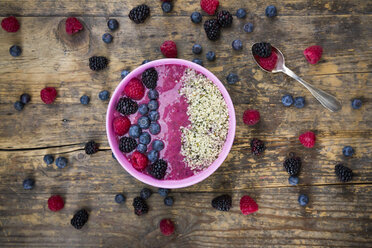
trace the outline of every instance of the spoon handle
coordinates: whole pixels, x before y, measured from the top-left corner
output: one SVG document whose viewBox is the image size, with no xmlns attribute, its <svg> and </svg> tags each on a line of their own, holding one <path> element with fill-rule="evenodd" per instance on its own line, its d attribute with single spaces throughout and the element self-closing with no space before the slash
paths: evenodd
<svg viewBox="0 0 372 248">
<path fill-rule="evenodd" d="M 310 91 L 310 92 L 324 107 L 333 112 L 335 112 L 339 111 L 342 107 L 341 103 L 333 96 L 320 89 L 317 88 L 306 82 L 287 67 L 283 67 L 283 68 L 282 72 L 286 74 L 299 82 L 306 88 Z"/>
</svg>

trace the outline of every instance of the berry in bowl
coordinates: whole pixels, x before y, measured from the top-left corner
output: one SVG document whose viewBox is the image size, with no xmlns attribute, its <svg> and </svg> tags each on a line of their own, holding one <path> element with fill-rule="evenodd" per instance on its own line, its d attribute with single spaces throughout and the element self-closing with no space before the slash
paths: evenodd
<svg viewBox="0 0 372 248">
<path fill-rule="evenodd" d="M 186 187 L 198 183 L 212 174 L 223 162 L 227 156 L 233 143 L 236 123 L 234 108 L 230 97 L 224 86 L 213 74 L 203 67 L 189 61 L 178 59 L 161 59 L 144 64 L 133 71 L 123 79 L 116 89 L 109 103 L 106 119 L 106 129 L 110 146 L 117 160 L 127 172 L 142 182 L 156 187 L 167 188 L 177 188 Z"/>
</svg>

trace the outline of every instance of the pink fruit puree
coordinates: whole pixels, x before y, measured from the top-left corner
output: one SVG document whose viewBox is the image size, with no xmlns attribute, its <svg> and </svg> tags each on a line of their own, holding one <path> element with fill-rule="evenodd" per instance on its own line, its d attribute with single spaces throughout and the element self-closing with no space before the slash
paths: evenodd
<svg viewBox="0 0 372 248">
<path fill-rule="evenodd" d="M 163 65 L 155 67 L 158 73 L 158 80 L 156 89 L 159 93 L 159 110 L 160 118 L 158 122 L 161 127 L 161 132 L 157 135 L 150 134 L 148 129 L 142 131 L 147 132 L 151 135 L 151 143 L 148 146 L 147 152 L 152 149 L 152 142 L 157 139 L 159 139 L 163 141 L 165 145 L 164 149 L 159 153 L 159 157 L 167 161 L 168 165 L 167 173 L 164 179 L 169 180 L 180 180 L 194 175 L 196 171 L 192 171 L 183 161 L 184 157 L 181 153 L 181 134 L 180 127 L 182 126 L 187 127 L 190 123 L 187 114 L 186 115 L 188 104 L 185 98 L 178 93 L 182 85 L 178 83 L 187 67 L 179 65 Z M 138 112 L 128 117 L 133 125 L 135 124 L 141 115 Z M 145 95 L 142 100 L 136 101 L 139 105 L 143 103 L 148 103 L 149 101 L 147 96 L 148 90 L 146 89 Z M 129 161 L 130 161 L 131 154 L 125 154 Z M 115 117 L 121 114 L 115 110 Z M 142 75 L 136 75 L 140 79 Z M 142 172 L 148 174 L 146 170 Z M 116 138 L 119 140 L 120 136 Z"/>
</svg>

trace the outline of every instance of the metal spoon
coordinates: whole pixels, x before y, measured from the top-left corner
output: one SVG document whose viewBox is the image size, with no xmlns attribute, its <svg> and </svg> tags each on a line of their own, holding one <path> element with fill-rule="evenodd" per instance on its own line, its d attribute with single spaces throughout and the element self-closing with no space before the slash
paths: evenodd
<svg viewBox="0 0 372 248">
<path fill-rule="evenodd" d="M 300 83 L 307 89 L 310 91 L 310 92 L 324 107 L 333 112 L 335 112 L 339 111 L 342 107 L 341 103 L 333 96 L 329 94 L 324 91 L 317 88 L 306 82 L 301 78 L 298 76 L 291 70 L 285 66 L 285 62 L 284 57 L 281 51 L 276 48 L 272 46 L 272 52 L 276 53 L 278 57 L 278 60 L 275 68 L 271 71 L 266 70 L 262 67 L 261 66 L 253 55 L 253 52 L 252 55 L 253 57 L 258 66 L 263 70 L 267 72 L 277 73 L 278 72 L 282 72 L 286 74 L 296 80 Z"/>
</svg>

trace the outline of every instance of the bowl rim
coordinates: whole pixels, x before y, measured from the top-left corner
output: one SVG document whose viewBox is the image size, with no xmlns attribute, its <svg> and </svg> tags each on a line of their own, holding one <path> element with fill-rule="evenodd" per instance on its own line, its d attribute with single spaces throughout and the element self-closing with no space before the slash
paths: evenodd
<svg viewBox="0 0 372 248">
<path fill-rule="evenodd" d="M 116 159 L 125 170 L 132 176 L 143 183 L 156 187 L 172 189 L 173 188 L 181 188 L 190 186 L 198 183 L 209 177 L 212 174 L 220 167 L 230 152 L 234 140 L 236 128 L 236 121 L 235 110 L 229 93 L 219 79 L 211 72 L 207 69 L 193 62 L 181 59 L 160 59 L 149 62 L 138 67 L 129 73 L 117 86 L 111 97 L 107 108 L 106 119 L 106 132 L 110 147 Z M 120 151 L 118 147 L 115 134 L 112 126 L 113 114 L 115 110 L 115 105 L 123 89 L 130 79 L 140 74 L 148 68 L 164 65 L 168 65 L 170 64 L 181 65 L 193 69 L 198 72 L 201 73 L 213 82 L 217 86 L 224 98 L 228 108 L 229 120 L 229 127 L 227 136 L 222 150 L 216 160 L 207 168 L 195 175 L 181 180 L 158 180 L 135 169 L 133 167 L 126 157 Z"/>
</svg>

